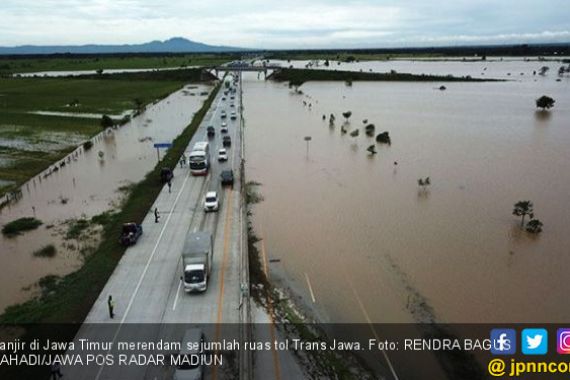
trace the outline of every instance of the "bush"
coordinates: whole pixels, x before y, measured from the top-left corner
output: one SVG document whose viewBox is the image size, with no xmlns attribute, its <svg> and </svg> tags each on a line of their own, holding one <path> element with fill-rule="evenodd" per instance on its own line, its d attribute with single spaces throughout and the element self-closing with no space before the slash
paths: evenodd
<svg viewBox="0 0 570 380">
<path fill-rule="evenodd" d="M 83 147 L 86 151 L 91 149 L 93 145 L 93 142 L 90 140 L 83 142 Z"/>
<path fill-rule="evenodd" d="M 52 243 L 34 252 L 33 255 L 36 257 L 53 257 L 55 256 L 57 252 L 55 247 Z"/>
<path fill-rule="evenodd" d="M 23 217 L 8 223 L 2 229 L 3 234 L 9 237 L 19 235 L 23 232 L 35 229 L 42 225 L 41 221 L 35 218 L 31 217 Z"/>
</svg>

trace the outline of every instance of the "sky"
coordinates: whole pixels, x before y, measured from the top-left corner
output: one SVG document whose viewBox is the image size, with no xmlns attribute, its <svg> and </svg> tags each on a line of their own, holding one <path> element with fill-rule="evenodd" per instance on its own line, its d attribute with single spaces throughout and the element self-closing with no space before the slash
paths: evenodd
<svg viewBox="0 0 570 380">
<path fill-rule="evenodd" d="M 0 0 L 0 46 L 35 45 L 62 45 L 139 43 L 181 37 L 213 45 L 274 49 L 403 47 L 554 42 L 570 42 L 570 0 L 401 0 L 397 1 L 369 0 L 352 1 L 322 0 L 210 0 Z"/>
</svg>

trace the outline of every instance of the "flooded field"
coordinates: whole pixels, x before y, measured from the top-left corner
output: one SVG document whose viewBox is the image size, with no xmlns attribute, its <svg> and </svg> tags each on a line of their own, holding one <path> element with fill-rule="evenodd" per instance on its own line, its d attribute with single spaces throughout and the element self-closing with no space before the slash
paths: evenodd
<svg viewBox="0 0 570 380">
<path fill-rule="evenodd" d="M 21 217 L 35 216 L 44 223 L 36 230 L 11 238 L 0 236 L 0 265 L 3 269 L 0 284 L 3 290 L 0 296 L 0 310 L 11 304 L 26 300 L 36 288 L 31 286 L 44 276 L 52 274 L 64 275 L 79 267 L 83 259 L 81 250 L 96 243 L 96 239 L 79 239 L 63 240 L 71 219 L 90 218 L 111 209 L 120 202 L 129 184 L 139 182 L 157 163 L 157 152 L 152 143 L 171 142 L 190 122 L 194 113 L 199 109 L 206 97 L 202 92 L 209 94 L 211 87 L 202 85 L 196 86 L 192 85 L 174 93 L 158 103 L 148 106 L 146 111 L 123 126 L 116 129 L 110 129 L 94 138 L 92 148 L 86 151 L 81 147 L 43 173 L 35 177 L 22 187 L 21 199 L 0 210 L 0 225 Z M 49 244 L 54 244 L 58 252 L 53 258 L 35 257 L 32 253 Z"/>
<path fill-rule="evenodd" d="M 437 75 L 470 76 L 474 78 L 488 79 L 492 78 L 516 81 L 536 81 L 548 79 L 554 80 L 558 78 L 557 73 L 560 66 L 568 66 L 568 62 L 563 64 L 562 60 L 568 60 L 570 57 L 562 57 L 558 60 L 538 61 L 536 57 L 532 57 L 527 60 L 520 58 L 500 58 L 494 57 L 484 61 L 471 58 L 465 61 L 459 58 L 452 58 L 448 61 L 435 60 L 398 60 L 376 61 L 363 61 L 350 63 L 334 61 L 329 61 L 329 66 L 325 66 L 322 60 L 316 65 L 314 61 L 293 61 L 271 60 L 270 64 L 277 64 L 283 67 L 305 68 L 308 64 L 310 68 L 319 69 L 372 72 L 389 73 L 392 69 L 400 73 L 404 73 Z M 539 75 L 542 66 L 548 67 L 547 75 L 543 76 Z"/>
<path fill-rule="evenodd" d="M 423 322 L 433 320 L 448 322 L 563 322 L 570 314 L 564 283 L 570 260 L 570 213 L 566 212 L 570 191 L 570 77 L 556 78 L 559 64 L 545 63 L 552 68 L 546 76 L 532 75 L 544 63 L 518 61 L 485 63 L 439 62 L 369 62 L 359 64 L 379 72 L 384 65 L 400 72 L 465 75 L 476 75 L 487 64 L 488 77 L 505 78 L 509 72 L 521 77 L 514 81 L 490 83 L 446 83 L 447 91 L 436 90 L 441 83 L 385 82 L 356 82 L 350 87 L 342 83 L 306 82 L 301 88 L 304 94 L 293 94 L 285 83 L 263 82 L 252 75 L 244 77 L 244 102 L 248 180 L 258 181 L 265 200 L 254 207 L 256 232 L 262 237 L 269 269 L 302 297 L 327 322 Z M 512 215 L 514 202 L 532 200 L 536 217 L 544 223 L 544 232 L 536 237 L 520 229 L 520 218 Z M 363 119 L 376 125 L 376 133 L 389 130 L 392 145 L 379 145 L 364 134 Z M 551 112 L 537 112 L 534 100 L 544 94 L 557 100 Z M 352 111 L 347 130 L 361 129 L 358 138 L 341 133 L 342 112 Z M 429 176 L 432 184 L 424 191 L 416 181 Z M 379 154 L 369 155 L 365 149 L 374 143 Z M 336 115 L 335 126 L 329 127 L 328 114 Z M 308 151 L 304 136 L 311 136 Z"/>
</svg>

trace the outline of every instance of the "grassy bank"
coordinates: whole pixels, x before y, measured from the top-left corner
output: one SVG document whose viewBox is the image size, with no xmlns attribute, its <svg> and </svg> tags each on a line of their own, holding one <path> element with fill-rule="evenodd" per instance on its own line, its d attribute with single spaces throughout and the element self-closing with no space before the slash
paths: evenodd
<svg viewBox="0 0 570 380">
<path fill-rule="evenodd" d="M 270 78 L 277 81 L 288 81 L 294 85 L 300 85 L 305 82 L 312 81 L 343 81 L 347 82 L 358 81 L 425 81 L 448 82 L 471 82 L 494 81 L 468 77 L 439 76 L 435 75 L 420 75 L 405 73 L 396 73 L 398 72 L 386 73 L 356 72 L 346 71 L 327 70 L 305 69 L 282 69 L 274 73 Z"/>
<path fill-rule="evenodd" d="M 82 268 L 64 277 L 54 285 L 50 292 L 22 304 L 9 307 L 0 318 L 0 323 L 77 322 L 82 322 L 126 249 L 120 245 L 117 238 L 122 223 L 128 221 L 142 222 L 148 211 L 162 188 L 162 184 L 158 181 L 160 168 L 165 166 L 174 167 L 212 103 L 219 87 L 215 88 L 200 109 L 195 115 L 192 121 L 174 141 L 172 147 L 157 166 L 139 183 L 133 187 L 120 212 L 109 216 L 103 231 L 102 242 L 95 252 L 88 258 Z M 76 333 L 72 330 L 71 337 Z"/>
<path fill-rule="evenodd" d="M 62 71 L 112 69 L 138 69 L 216 65 L 240 58 L 238 54 L 226 54 L 152 54 L 96 55 L 55 55 L 28 57 L 0 57 L 0 74 L 36 72 L 49 71 Z"/>
<path fill-rule="evenodd" d="M 163 98 L 189 82 L 195 83 L 206 79 L 200 69 L 189 69 L 160 72 L 107 74 L 79 77 L 53 78 L 0 78 L 0 180 L 6 181 L 0 189 L 0 195 L 17 188 L 26 181 L 66 155 L 82 142 L 101 131 L 100 119 L 32 114 L 37 111 L 103 114 L 117 115 Z"/>
</svg>

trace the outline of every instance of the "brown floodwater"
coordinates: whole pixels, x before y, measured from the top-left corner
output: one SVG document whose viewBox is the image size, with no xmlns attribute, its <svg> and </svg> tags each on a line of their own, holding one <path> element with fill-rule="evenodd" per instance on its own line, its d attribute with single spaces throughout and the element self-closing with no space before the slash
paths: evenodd
<svg viewBox="0 0 570 380">
<path fill-rule="evenodd" d="M 80 147 L 58 163 L 65 162 L 65 166 L 49 174 L 56 165 L 35 177 L 21 187 L 22 195 L 20 200 L 0 210 L 0 226 L 21 217 L 35 216 L 44 223 L 39 229 L 11 238 L 0 236 L 0 265 L 2 272 L 0 279 L 0 311 L 9 305 L 28 299 L 37 289 L 32 286 L 42 277 L 50 274 L 65 275 L 80 267 L 84 258 L 79 250 L 96 244 L 96 240 L 66 241 L 62 238 L 68 227 L 64 222 L 72 219 L 87 218 L 115 208 L 125 194 L 119 189 L 139 181 L 155 166 L 158 158 L 154 143 L 172 142 L 188 124 L 205 99 L 201 92 L 209 92 L 212 87 L 203 85 L 189 85 L 157 103 L 148 106 L 146 111 L 123 126 L 103 132 L 92 139 L 93 147 L 86 152 Z M 34 257 L 33 252 L 49 244 L 54 244 L 58 252 L 54 258 Z"/>
<path fill-rule="evenodd" d="M 356 82 L 350 87 L 338 82 L 306 82 L 301 88 L 303 95 L 293 94 L 286 84 L 257 80 L 254 75 L 244 75 L 244 108 L 246 123 L 247 179 L 262 182 L 260 190 L 265 200 L 254 207 L 254 226 L 263 243 L 271 272 L 303 297 L 326 322 L 417 322 L 433 320 L 445 322 L 567 322 L 570 318 L 570 306 L 566 301 L 565 281 L 570 263 L 570 148 L 570 77 L 557 81 L 553 72 L 542 78 L 495 83 L 446 83 L 447 91 L 436 90 L 440 83 L 404 82 Z M 536 237 L 520 230 L 520 219 L 512 215 L 514 202 L 527 199 L 534 202 L 535 216 L 544 222 L 544 231 Z M 363 133 L 363 118 L 376 125 L 376 133 L 389 130 L 392 146 L 380 146 Z M 541 62 L 502 62 L 496 72 L 515 72 L 525 65 L 525 74 Z M 548 113 L 537 112 L 533 101 L 544 93 L 556 99 L 556 106 Z M 342 112 L 352 110 L 348 130 L 360 129 L 360 136 L 341 135 Z M 459 63 L 438 62 L 436 73 L 470 74 L 454 68 Z M 431 177 L 431 185 L 425 192 L 418 187 L 417 178 Z M 332 113 L 337 116 L 334 128 L 321 118 Z M 375 143 L 378 154 L 370 156 L 365 149 Z M 308 153 L 304 136 L 311 136 Z"/>
<path fill-rule="evenodd" d="M 507 79 L 513 81 L 536 81 L 555 80 L 560 66 L 568 67 L 568 63 L 563 63 L 563 59 L 567 61 L 570 57 L 561 56 L 556 59 L 550 59 L 546 61 L 539 61 L 537 57 L 521 58 L 517 57 L 493 57 L 486 60 L 478 60 L 474 57 L 467 57 L 465 61 L 457 57 L 451 57 L 444 61 L 437 59 L 398 60 L 346 62 L 330 61 L 329 66 L 325 66 L 323 61 L 313 61 L 303 60 L 295 61 L 271 60 L 270 63 L 279 65 L 283 67 L 308 68 L 331 70 L 354 71 L 387 73 L 393 70 L 399 73 L 412 73 L 412 74 L 467 76 L 484 79 L 492 78 L 499 79 Z M 543 66 L 549 67 L 544 77 L 538 74 Z"/>
</svg>

